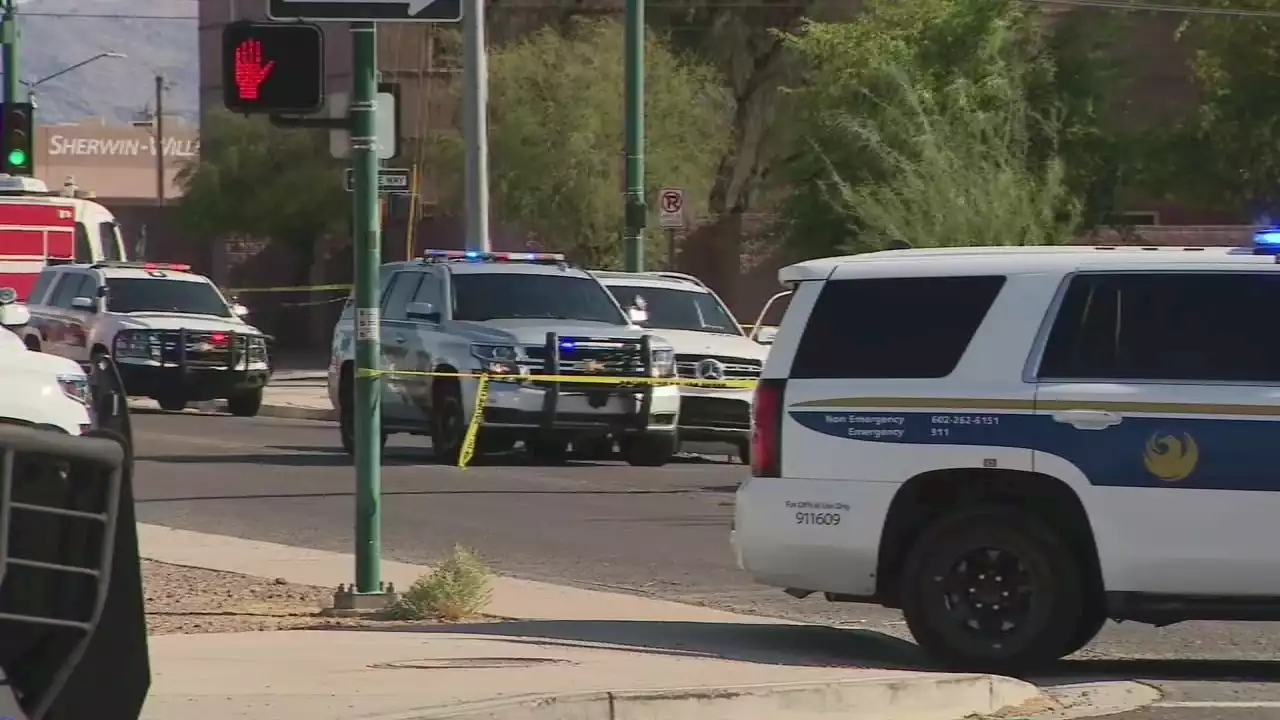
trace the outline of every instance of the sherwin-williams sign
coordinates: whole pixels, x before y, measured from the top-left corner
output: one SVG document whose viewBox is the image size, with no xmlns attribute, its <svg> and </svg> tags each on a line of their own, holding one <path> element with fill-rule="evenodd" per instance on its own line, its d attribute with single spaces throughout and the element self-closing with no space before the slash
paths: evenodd
<svg viewBox="0 0 1280 720">
<path fill-rule="evenodd" d="M 39 126 L 36 130 L 36 167 L 43 165 L 99 167 L 154 167 L 158 144 L 148 128 L 119 124 L 105 124 L 98 122 L 87 122 L 79 125 Z M 198 131 L 192 126 L 175 121 L 166 123 L 163 150 L 167 166 L 177 167 L 198 156 L 200 146 Z"/>
<path fill-rule="evenodd" d="M 146 155 L 154 158 L 157 144 L 154 138 L 122 138 L 76 137 L 59 134 L 51 134 L 48 139 L 48 155 L 53 156 L 108 156 L 113 157 Z M 166 138 L 164 145 L 164 153 L 166 157 L 179 157 L 186 158 L 198 156 L 199 151 L 199 140 L 190 138 L 172 138 Z"/>
</svg>

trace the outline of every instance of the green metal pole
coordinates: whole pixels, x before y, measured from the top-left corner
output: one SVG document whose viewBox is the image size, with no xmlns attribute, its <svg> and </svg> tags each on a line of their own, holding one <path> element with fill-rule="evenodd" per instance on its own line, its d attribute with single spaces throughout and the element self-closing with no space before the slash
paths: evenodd
<svg viewBox="0 0 1280 720">
<path fill-rule="evenodd" d="M 354 396 L 356 491 L 356 593 L 382 593 L 380 574 L 381 549 L 380 512 L 381 435 L 379 357 L 379 308 L 380 224 L 378 214 L 376 113 L 377 83 L 376 26 L 371 21 L 351 24 L 353 48 L 353 84 L 350 107 L 354 206 L 354 272 L 357 342 L 356 346 Z"/>
<path fill-rule="evenodd" d="M 19 102 L 20 92 L 19 57 L 17 15 L 17 9 L 16 0 L 4 0 L 3 26 L 0 30 L 0 39 L 3 43 L 3 58 L 4 85 L 3 98 L 5 104 Z"/>
<path fill-rule="evenodd" d="M 626 10 L 625 43 L 626 187 L 624 254 L 625 270 L 638 273 L 644 270 L 644 234 L 647 212 L 644 183 L 644 47 L 645 33 L 644 0 L 627 0 Z"/>
</svg>

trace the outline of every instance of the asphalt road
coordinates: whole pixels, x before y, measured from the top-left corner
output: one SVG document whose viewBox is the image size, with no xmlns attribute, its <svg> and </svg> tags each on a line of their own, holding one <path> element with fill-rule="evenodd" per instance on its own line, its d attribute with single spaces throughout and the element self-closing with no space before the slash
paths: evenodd
<svg viewBox="0 0 1280 720">
<path fill-rule="evenodd" d="M 490 459 L 465 471 L 432 464 L 425 444 L 393 437 L 383 476 L 383 543 L 387 558 L 427 564 L 459 542 L 479 551 L 504 574 L 586 587 L 621 590 L 744 612 L 845 626 L 896 637 L 907 636 L 898 614 L 867 606 L 826 603 L 816 597 L 798 602 L 776 590 L 756 588 L 734 567 L 727 541 L 735 485 L 745 473 L 743 466 L 706 460 L 675 463 L 659 470 L 633 468 L 621 463 L 575 463 L 562 467 L 528 467 L 516 456 Z M 352 545 L 354 472 L 338 449 L 336 427 L 329 423 L 216 416 L 137 413 L 134 426 L 139 457 L 136 489 L 140 522 L 347 553 Z M 1094 644 L 1056 669 L 1044 682 L 1133 679 L 1156 684 L 1166 695 L 1159 705 L 1112 717 L 1122 720 L 1280 720 L 1280 624 L 1192 623 L 1159 630 L 1140 625 L 1109 626 Z"/>
</svg>

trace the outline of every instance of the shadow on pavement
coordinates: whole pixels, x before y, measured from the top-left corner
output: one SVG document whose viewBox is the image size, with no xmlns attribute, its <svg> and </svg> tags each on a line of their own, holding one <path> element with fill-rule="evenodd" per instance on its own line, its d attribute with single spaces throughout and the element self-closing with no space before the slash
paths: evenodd
<svg viewBox="0 0 1280 720">
<path fill-rule="evenodd" d="M 316 627 L 331 631 L 444 633 L 491 637 L 495 641 L 529 645 L 577 647 L 596 645 L 621 647 L 630 651 L 666 655 L 720 658 L 762 664 L 843 668 L 874 668 L 915 671 L 936 671 L 944 669 L 928 661 L 914 644 L 876 631 L 808 625 L 766 625 L 721 623 L 630 621 L 527 621 L 515 620 L 476 624 L 443 624 L 414 627 Z M 1042 671 L 1027 674 L 1023 679 L 1043 685 L 1110 680 L 1176 681 L 1197 680 L 1266 683 L 1280 682 L 1280 661 L 1251 661 L 1200 659 L 1083 659 L 1062 661 Z"/>
<path fill-rule="evenodd" d="M 495 641 L 530 645 L 575 647 L 601 645 L 625 648 L 630 651 L 666 655 L 717 658 L 764 664 L 811 667 L 860 668 L 868 667 L 909 670 L 925 670 L 924 661 L 915 645 L 880 633 L 862 630 L 847 630 L 811 625 L 766 625 L 722 623 L 633 621 L 505 621 L 492 623 L 457 625 L 432 625 L 416 627 L 331 627 L 316 628 L 335 631 L 446 633 L 462 633 L 472 636 L 489 636 Z"/>
<path fill-rule="evenodd" d="M 160 455 L 138 455 L 137 460 L 141 462 L 149 462 L 179 464 L 238 464 L 269 465 L 289 467 L 335 467 L 352 466 L 352 458 L 342 453 L 334 453 L 253 452 L 244 453 L 188 454 Z M 405 456 L 389 454 L 382 459 L 385 466 L 403 466 L 431 464 L 430 458 L 419 455 Z"/>
<path fill-rule="evenodd" d="M 403 491 L 383 490 L 382 496 L 438 496 L 461 495 L 641 495 L 673 495 L 690 494 L 688 490 L 675 489 L 663 490 L 628 489 L 606 490 L 579 490 L 575 489 L 559 490 L 531 489 L 438 489 L 434 490 L 409 490 Z M 354 492 L 336 492 L 260 494 L 220 495 L 171 497 L 141 499 L 134 501 L 139 504 L 205 501 L 228 501 L 241 500 L 252 501 L 268 499 L 346 498 L 354 496 Z M 727 524 L 728 520 L 721 518 L 720 523 Z M 613 519 L 603 519 L 599 522 L 611 522 Z"/>
</svg>

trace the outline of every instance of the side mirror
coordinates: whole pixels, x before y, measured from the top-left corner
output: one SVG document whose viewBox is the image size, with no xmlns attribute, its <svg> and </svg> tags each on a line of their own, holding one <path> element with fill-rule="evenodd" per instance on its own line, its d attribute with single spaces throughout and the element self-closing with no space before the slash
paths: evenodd
<svg viewBox="0 0 1280 720">
<path fill-rule="evenodd" d="M 439 322 L 441 318 L 440 314 L 436 309 L 433 304 L 425 302 L 413 302 L 406 305 L 406 316 L 411 319 L 424 320 L 428 322 Z"/>
<path fill-rule="evenodd" d="M 251 313 L 248 308 L 242 304 L 238 303 L 233 303 L 230 308 L 235 316 L 243 318 Z"/>
<path fill-rule="evenodd" d="M 639 325 L 648 322 L 648 316 L 647 311 L 633 307 L 628 309 L 628 316 L 630 323 Z"/>
<path fill-rule="evenodd" d="M 84 310 L 90 312 L 96 312 L 96 303 L 93 298 L 85 297 L 74 297 L 71 302 L 71 307 L 74 309 Z"/>
<path fill-rule="evenodd" d="M 28 307 L 24 304 L 11 303 L 9 304 L 0 305 L 0 326 L 8 328 L 18 328 L 26 325 L 30 322 L 31 316 Z"/>
<path fill-rule="evenodd" d="M 758 343 L 764 345 L 769 345 L 773 344 L 778 330 L 776 327 L 762 327 L 757 329 L 756 335 L 754 339 Z"/>
</svg>

